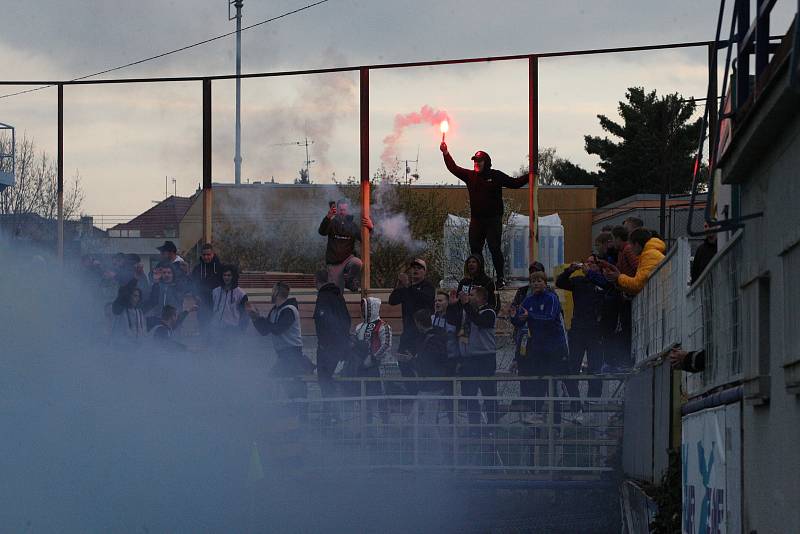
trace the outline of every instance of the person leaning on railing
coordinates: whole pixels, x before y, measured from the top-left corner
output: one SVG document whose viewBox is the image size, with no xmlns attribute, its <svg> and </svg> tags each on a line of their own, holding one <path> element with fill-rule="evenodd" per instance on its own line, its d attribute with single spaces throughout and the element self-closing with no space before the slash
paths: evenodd
<svg viewBox="0 0 800 534">
<path fill-rule="evenodd" d="M 605 278 L 613 283 L 628 295 L 636 295 L 643 289 L 652 272 L 665 257 L 666 245 L 657 233 L 643 228 L 638 228 L 630 234 L 629 238 L 633 251 L 638 256 L 638 265 L 634 277 L 621 274 L 617 266 L 607 262 L 601 262 Z"/>
<path fill-rule="evenodd" d="M 705 350 L 695 351 L 684 351 L 679 347 L 673 347 L 670 351 L 669 356 L 672 367 L 692 373 L 700 372 L 705 369 Z"/>
</svg>

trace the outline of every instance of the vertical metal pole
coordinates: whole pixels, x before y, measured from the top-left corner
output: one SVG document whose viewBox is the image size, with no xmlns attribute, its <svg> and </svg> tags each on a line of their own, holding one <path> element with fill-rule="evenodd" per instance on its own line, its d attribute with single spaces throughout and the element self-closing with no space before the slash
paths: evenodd
<svg viewBox="0 0 800 534">
<path fill-rule="evenodd" d="M 240 108 L 241 94 L 241 24 L 243 0 L 236 0 L 235 4 L 236 10 L 236 101 L 235 105 L 236 109 L 235 126 L 235 184 L 241 184 L 241 112 Z"/>
<path fill-rule="evenodd" d="M 555 404 L 553 400 L 552 400 L 555 395 L 555 382 L 552 376 L 547 378 L 547 386 L 548 396 L 551 400 L 546 403 L 548 407 L 548 411 L 546 419 L 546 425 L 548 429 L 548 469 L 550 478 L 553 478 L 554 471 L 551 469 L 557 465 L 555 457 L 555 420 L 554 416 Z"/>
<path fill-rule="evenodd" d="M 529 258 L 531 263 L 538 258 L 538 184 L 537 168 L 538 164 L 538 56 L 529 56 L 529 145 L 528 149 L 529 153 Z"/>
<path fill-rule="evenodd" d="M 708 48 L 709 78 L 709 90 L 707 96 L 706 106 L 708 106 L 708 129 L 709 149 L 708 153 L 709 161 L 709 178 L 710 180 L 713 172 L 712 165 L 714 154 L 716 153 L 718 140 L 718 94 L 717 63 L 716 59 L 718 53 L 716 43 L 711 43 Z"/>
<path fill-rule="evenodd" d="M 452 393 L 454 397 L 452 403 L 452 440 L 453 462 L 452 464 L 455 469 L 458 463 L 458 437 L 457 433 L 458 427 L 459 408 L 458 405 L 459 401 L 457 397 L 460 396 L 460 383 L 457 378 L 453 378 L 452 383 Z"/>
<path fill-rule="evenodd" d="M 744 42 L 744 38 L 749 29 L 750 19 L 750 0 L 737 0 L 735 5 L 737 30 L 736 35 L 737 48 L 736 67 L 736 84 L 735 91 L 736 97 L 734 110 L 738 110 L 745 102 L 749 94 L 749 73 L 750 69 L 749 60 L 748 43 Z"/>
<path fill-rule="evenodd" d="M 364 217 L 370 217 L 370 187 L 369 164 L 369 68 L 360 68 L 360 186 L 361 212 Z M 362 224 L 361 233 L 363 270 L 362 268 L 362 295 L 366 298 L 370 285 L 371 274 L 370 259 L 370 231 Z"/>
<path fill-rule="evenodd" d="M 212 202 L 213 198 L 212 187 L 212 109 L 211 79 L 205 79 L 202 81 L 203 135 L 203 202 L 202 225 L 202 234 L 204 243 L 210 243 L 212 239 Z"/>
<path fill-rule="evenodd" d="M 770 14 L 767 10 L 762 17 L 762 7 L 766 0 L 758 0 L 756 10 L 756 25 L 754 51 L 755 53 L 755 70 L 756 78 L 760 76 L 769 63 L 769 40 Z"/>
<path fill-rule="evenodd" d="M 64 207 L 63 144 L 63 84 L 57 85 L 57 254 L 59 262 L 63 264 L 64 256 Z"/>
</svg>

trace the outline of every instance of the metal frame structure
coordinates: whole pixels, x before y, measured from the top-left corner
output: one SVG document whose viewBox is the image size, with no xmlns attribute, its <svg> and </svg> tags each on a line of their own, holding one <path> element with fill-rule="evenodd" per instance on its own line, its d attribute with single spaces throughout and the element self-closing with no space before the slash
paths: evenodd
<svg viewBox="0 0 800 534">
<path fill-rule="evenodd" d="M 719 142 L 722 121 L 733 121 L 740 110 L 751 100 L 755 101 L 759 94 L 759 81 L 770 60 L 770 54 L 775 54 L 780 44 L 771 42 L 784 36 L 769 36 L 771 11 L 778 0 L 757 0 L 755 19 L 750 18 L 750 0 L 735 0 L 730 25 L 728 40 L 720 40 L 726 1 L 721 0 L 715 36 L 715 40 L 709 44 L 709 71 L 708 102 L 719 101 L 718 106 L 706 106 L 703 118 L 697 154 L 694 165 L 687 233 L 691 236 L 703 236 L 707 231 L 718 232 L 734 231 L 743 227 L 743 221 L 763 216 L 762 212 L 743 215 L 737 213 L 735 207 L 731 218 L 717 221 L 712 215 L 714 192 L 713 173 L 721 156 Z M 696 230 L 692 228 L 692 219 L 704 144 L 707 137 L 709 142 L 709 179 L 708 200 L 705 205 L 705 218 L 710 230 Z M 791 56 L 792 79 L 797 75 L 800 47 L 797 40 L 800 35 L 799 22 L 800 4 L 798 0 L 798 10 L 794 20 L 795 40 Z M 718 51 L 726 49 L 721 99 L 718 99 L 717 86 Z M 755 56 L 755 83 L 751 83 L 750 57 Z M 732 86 L 729 95 L 728 86 L 730 69 L 734 69 Z M 736 50 L 736 58 L 732 60 L 734 45 Z"/>
<path fill-rule="evenodd" d="M 16 169 L 16 160 L 15 156 L 16 152 L 16 145 L 15 128 L 11 125 L 0 123 L 0 132 L 9 130 L 11 134 L 11 139 L 10 152 L 6 153 L 0 152 L 0 162 L 7 159 L 11 159 L 11 168 L 10 172 L 11 178 L 11 182 L 13 185 Z M 11 184 L 6 184 L 0 183 L 0 191 Z"/>
<path fill-rule="evenodd" d="M 63 128 L 63 86 L 141 83 L 202 82 L 203 91 L 203 226 L 203 240 L 211 241 L 212 194 L 211 168 L 211 83 L 216 80 L 260 78 L 348 72 L 359 71 L 360 115 L 360 182 L 362 214 L 369 215 L 370 182 L 369 169 L 369 71 L 377 70 L 522 60 L 528 61 L 529 100 L 528 131 L 529 165 L 529 232 L 530 261 L 535 260 L 537 255 L 537 176 L 538 118 L 538 67 L 540 59 L 577 56 L 720 46 L 725 43 L 717 41 L 698 41 L 635 46 L 468 58 L 367 65 L 317 69 L 252 73 L 235 75 L 66 80 L 58 81 L 28 80 L 0 80 L 0 86 L 56 86 L 58 90 L 58 161 L 59 227 L 58 248 L 59 259 L 63 261 Z M 369 232 L 362 227 L 363 259 L 364 263 L 362 288 L 368 290 L 370 281 Z"/>
<path fill-rule="evenodd" d="M 267 408 L 277 415 L 264 444 L 272 451 L 303 451 L 303 469 L 314 471 L 381 469 L 470 472 L 491 477 L 495 480 L 510 479 L 519 481 L 566 480 L 602 481 L 619 468 L 621 455 L 625 375 L 605 375 L 458 377 L 426 377 L 338 378 L 334 381 L 344 389 L 343 396 L 327 397 L 290 398 L 289 391 L 296 388 L 297 379 L 274 379 Z M 607 383 L 605 396 L 595 397 L 558 395 L 564 382 L 593 380 Z M 503 384 L 525 381 L 546 382 L 546 395 L 524 398 Z M 497 383 L 497 396 L 468 396 L 461 393 L 462 383 L 476 381 Z M 438 384 L 451 393 L 405 394 L 401 384 Z M 287 457 L 294 476 L 298 467 Z M 576 420 L 579 405 L 582 410 L 581 420 Z M 314 377 L 308 377 L 307 383 L 315 383 Z"/>
</svg>

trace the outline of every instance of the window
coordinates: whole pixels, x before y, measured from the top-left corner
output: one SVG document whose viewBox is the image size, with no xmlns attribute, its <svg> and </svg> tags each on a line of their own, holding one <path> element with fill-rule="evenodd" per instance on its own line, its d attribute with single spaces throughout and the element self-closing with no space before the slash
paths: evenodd
<svg viewBox="0 0 800 534">
<path fill-rule="evenodd" d="M 783 282 L 782 291 L 784 306 L 783 342 L 784 346 L 784 363 L 786 386 L 796 394 L 800 394 L 800 330 L 797 326 L 800 322 L 800 285 L 794 279 L 800 271 L 800 240 L 789 247 L 782 255 L 782 268 Z"/>
<path fill-rule="evenodd" d="M 749 282 L 742 288 L 743 334 L 743 358 L 745 367 L 744 388 L 745 398 L 751 402 L 757 404 L 766 402 L 770 395 L 770 279 L 768 275 L 761 275 Z"/>
</svg>

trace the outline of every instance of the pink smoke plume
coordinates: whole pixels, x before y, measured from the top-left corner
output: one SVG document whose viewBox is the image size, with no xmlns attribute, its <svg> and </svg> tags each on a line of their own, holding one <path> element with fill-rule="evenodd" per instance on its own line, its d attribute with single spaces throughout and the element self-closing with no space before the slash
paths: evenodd
<svg viewBox="0 0 800 534">
<path fill-rule="evenodd" d="M 447 120 L 452 125 L 452 120 L 446 111 L 435 109 L 425 104 L 418 112 L 413 112 L 405 114 L 398 114 L 395 116 L 393 132 L 384 138 L 383 142 L 385 146 L 381 156 L 381 161 L 386 165 L 390 165 L 397 156 L 396 145 L 401 138 L 406 127 L 418 124 L 429 124 L 438 127 L 442 120 Z"/>
</svg>

